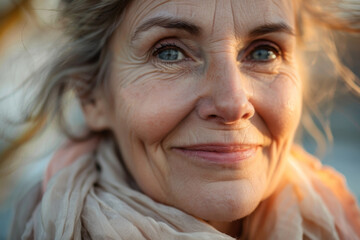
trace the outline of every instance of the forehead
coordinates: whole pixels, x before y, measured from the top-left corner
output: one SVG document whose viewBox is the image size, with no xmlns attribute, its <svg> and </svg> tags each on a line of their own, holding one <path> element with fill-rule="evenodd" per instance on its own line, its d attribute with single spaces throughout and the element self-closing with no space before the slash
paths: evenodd
<svg viewBox="0 0 360 240">
<path fill-rule="evenodd" d="M 126 23 L 124 27 L 130 31 L 135 29 L 139 25 L 149 19 L 157 17 L 172 17 L 186 20 L 202 27 L 208 33 L 223 33 L 227 31 L 234 31 L 239 35 L 255 28 L 260 25 L 275 23 L 285 23 L 294 28 L 295 24 L 295 18 L 292 0 L 195 0 L 150 0 L 152 1 L 135 0 L 129 7 L 125 14 Z"/>
</svg>

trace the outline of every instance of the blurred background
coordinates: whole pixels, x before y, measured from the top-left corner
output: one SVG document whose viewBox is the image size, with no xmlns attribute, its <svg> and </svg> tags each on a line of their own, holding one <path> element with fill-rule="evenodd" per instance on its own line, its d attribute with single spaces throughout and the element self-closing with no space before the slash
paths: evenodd
<svg viewBox="0 0 360 240">
<path fill-rule="evenodd" d="M 23 87 L 23 81 L 51 58 L 56 49 L 57 45 L 61 40 L 61 33 L 56 26 L 56 13 L 57 0 L 0 0 L 0 153 L 10 142 L 2 136 L 18 136 L 26 126 L 10 124 L 10 122 L 19 120 L 28 100 L 26 97 L 31 90 L 30 86 Z M 349 93 L 346 93 L 344 85 L 338 85 L 338 92 L 335 96 L 333 104 L 333 111 L 330 117 L 331 127 L 334 138 L 333 145 L 328 148 L 322 159 L 323 163 L 334 167 L 346 177 L 348 185 L 359 202 L 360 196 L 360 97 L 356 97 Z M 42 175 L 47 163 L 51 157 L 54 149 L 65 140 L 54 128 L 43 133 L 42 137 L 38 139 L 24 149 L 17 157 L 24 159 L 22 166 L 11 174 L 6 182 L 0 182 L 0 240 L 5 238 L 11 219 L 14 200 L 19 198 L 23 192 L 36 182 L 41 180 Z M 347 35 L 339 37 L 337 44 L 343 50 L 340 58 L 360 77 L 360 37 Z M 316 142 L 306 134 L 303 140 L 304 147 L 311 153 L 316 153 Z M 80 110 L 74 105 L 73 113 L 78 122 L 82 121 Z M 314 79 L 321 81 L 325 80 L 322 74 L 327 69 L 323 69 L 316 72 Z M 327 77 L 325 81 L 332 81 Z"/>
</svg>

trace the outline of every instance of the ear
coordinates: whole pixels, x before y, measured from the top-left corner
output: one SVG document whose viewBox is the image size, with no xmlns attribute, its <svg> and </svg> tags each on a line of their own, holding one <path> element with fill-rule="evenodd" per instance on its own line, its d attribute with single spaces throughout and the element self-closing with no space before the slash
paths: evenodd
<svg viewBox="0 0 360 240">
<path fill-rule="evenodd" d="M 90 129 L 96 131 L 100 131 L 110 129 L 111 123 L 111 119 L 109 106 L 100 91 L 96 91 L 90 98 L 81 101 L 81 104 L 85 118 L 87 124 Z"/>
</svg>

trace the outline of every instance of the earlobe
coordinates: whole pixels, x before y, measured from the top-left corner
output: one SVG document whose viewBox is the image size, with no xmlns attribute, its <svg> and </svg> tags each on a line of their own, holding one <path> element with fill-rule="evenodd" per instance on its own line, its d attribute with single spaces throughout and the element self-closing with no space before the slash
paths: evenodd
<svg viewBox="0 0 360 240">
<path fill-rule="evenodd" d="M 101 97 L 97 96 L 94 96 L 87 100 L 83 100 L 81 104 L 85 118 L 87 124 L 90 129 L 96 131 L 100 131 L 110 129 L 110 119 L 108 105 L 105 100 Z"/>
</svg>

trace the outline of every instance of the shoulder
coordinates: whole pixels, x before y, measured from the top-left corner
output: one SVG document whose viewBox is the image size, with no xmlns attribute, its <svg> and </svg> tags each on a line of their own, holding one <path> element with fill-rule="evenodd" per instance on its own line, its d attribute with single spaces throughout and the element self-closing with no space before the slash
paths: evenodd
<svg viewBox="0 0 360 240">
<path fill-rule="evenodd" d="M 35 210 L 41 201 L 42 196 L 41 187 L 41 183 L 39 182 L 27 191 L 23 196 L 16 204 L 14 211 L 13 218 L 10 229 L 9 234 L 9 239 L 21 239 L 23 234 L 25 231 L 27 224 L 31 218 Z"/>
<path fill-rule="evenodd" d="M 327 208 L 334 218 L 336 228 L 341 239 L 347 238 L 346 235 L 351 239 L 356 235 L 360 239 L 360 211 L 355 198 L 348 188 L 344 176 L 331 167 L 323 165 L 318 159 L 308 153 L 302 148 L 299 146 L 294 146 L 291 151 L 294 160 L 310 181 L 312 186 L 316 192 L 322 199 Z"/>
</svg>

